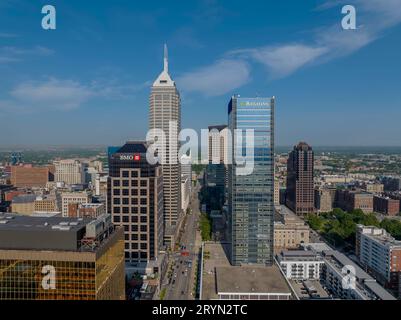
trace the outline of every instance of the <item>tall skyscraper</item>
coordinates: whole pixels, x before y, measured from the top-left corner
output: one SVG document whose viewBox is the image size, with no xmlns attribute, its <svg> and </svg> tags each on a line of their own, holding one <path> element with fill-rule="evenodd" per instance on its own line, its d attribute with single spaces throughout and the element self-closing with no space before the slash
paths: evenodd
<svg viewBox="0 0 401 320">
<path fill-rule="evenodd" d="M 179 147 L 178 134 L 181 129 L 181 116 L 180 95 L 174 82 L 169 75 L 167 47 L 165 45 L 164 52 L 164 68 L 153 84 L 149 100 L 150 109 L 149 118 L 149 129 L 161 129 L 164 133 L 164 138 L 161 142 L 164 146 L 165 150 L 164 159 L 162 164 L 163 180 L 164 206 L 165 240 L 166 244 L 174 245 L 174 241 L 181 218 L 181 174 L 180 163 L 178 157 L 178 151 Z"/>
<path fill-rule="evenodd" d="M 228 106 L 229 129 L 232 133 L 232 163 L 228 169 L 229 206 L 231 241 L 231 261 L 232 265 L 254 264 L 271 265 L 273 261 L 273 243 L 274 235 L 273 231 L 274 221 L 273 206 L 274 182 L 274 98 L 241 98 L 237 96 L 233 96 Z M 253 169 L 250 174 L 239 175 L 240 164 L 236 160 L 236 155 L 242 155 L 244 151 L 243 147 L 237 147 L 234 129 L 242 129 L 243 141 L 245 143 L 245 129 L 253 130 L 254 136 L 254 143 L 253 147 L 254 159 Z M 247 161 L 251 159 L 246 157 Z"/>
<path fill-rule="evenodd" d="M 304 215 L 314 212 L 314 182 L 313 178 L 314 172 L 314 153 L 311 147 L 306 142 L 301 142 L 290 152 L 287 164 L 287 180 L 286 203 L 287 207 L 294 211 L 298 215 Z"/>
<path fill-rule="evenodd" d="M 151 273 L 158 272 L 158 256 L 163 244 L 163 182 L 161 168 L 159 164 L 152 165 L 146 160 L 147 143 L 138 141 L 127 142 L 127 143 L 116 152 L 110 155 L 109 160 L 108 201 L 107 200 L 108 210 L 112 215 L 113 223 L 124 227 L 125 237 L 125 257 L 127 273 L 152 269 Z"/>
</svg>

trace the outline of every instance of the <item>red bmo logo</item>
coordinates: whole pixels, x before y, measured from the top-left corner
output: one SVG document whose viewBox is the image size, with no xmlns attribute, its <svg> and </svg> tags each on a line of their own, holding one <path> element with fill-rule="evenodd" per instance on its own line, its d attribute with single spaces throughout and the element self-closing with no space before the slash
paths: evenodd
<svg viewBox="0 0 401 320">
<path fill-rule="evenodd" d="M 134 161 L 139 161 L 140 159 L 140 155 L 139 154 L 135 154 L 134 157 Z"/>
</svg>

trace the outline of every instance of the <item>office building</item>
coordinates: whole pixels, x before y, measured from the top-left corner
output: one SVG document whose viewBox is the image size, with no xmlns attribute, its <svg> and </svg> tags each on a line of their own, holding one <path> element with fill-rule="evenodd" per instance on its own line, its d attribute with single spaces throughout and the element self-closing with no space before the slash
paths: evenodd
<svg viewBox="0 0 401 320">
<path fill-rule="evenodd" d="M 345 211 L 350 212 L 354 210 L 360 209 L 365 213 L 373 213 L 373 194 L 367 192 L 362 190 L 351 190 L 345 189 L 347 190 L 337 190 L 336 199 L 336 207 L 338 207 Z"/>
<path fill-rule="evenodd" d="M 109 157 L 108 204 L 108 212 L 111 212 L 114 223 L 123 227 L 125 235 L 125 259 L 127 272 L 137 270 L 152 269 L 151 273 L 158 273 L 160 266 L 158 262 L 159 254 L 163 247 L 163 184 L 162 167 L 158 164 L 151 165 L 146 159 L 147 143 L 139 141 L 132 141 L 127 143 Z M 153 265 L 153 269 L 148 266 Z"/>
<path fill-rule="evenodd" d="M 64 160 L 54 161 L 55 171 L 55 182 L 62 182 L 68 185 L 81 184 L 85 184 L 85 167 L 80 161 L 72 159 L 68 159 Z"/>
<path fill-rule="evenodd" d="M 229 128 L 232 133 L 238 128 L 247 144 L 245 164 L 241 164 L 239 156 L 243 154 L 244 150 L 242 146 L 236 147 L 236 134 L 232 135 L 231 157 L 233 161 L 228 168 L 228 187 L 229 229 L 231 240 L 231 265 L 261 264 L 266 265 L 273 265 L 273 245 L 274 205 L 273 201 L 274 193 L 274 98 L 244 98 L 234 95 L 228 105 Z M 246 130 L 253 130 L 254 141 L 246 141 L 245 137 Z"/>
<path fill-rule="evenodd" d="M 400 212 L 400 200 L 390 198 L 390 197 L 378 195 L 375 195 L 373 199 L 373 206 L 374 211 L 385 215 L 392 216 L 397 216 Z"/>
<path fill-rule="evenodd" d="M 332 212 L 335 203 L 336 197 L 336 188 L 324 187 L 316 189 L 315 190 L 315 208 L 318 213 Z"/>
<path fill-rule="evenodd" d="M 37 196 L 34 202 L 34 212 L 36 213 L 40 213 L 38 212 L 44 213 L 59 212 L 61 209 L 58 208 L 58 204 L 57 199 L 55 196 L 46 195 L 46 196 Z"/>
<path fill-rule="evenodd" d="M 314 212 L 314 153 L 311 147 L 306 142 L 301 142 L 296 146 L 293 149 L 289 154 L 287 165 L 287 181 L 286 204 L 288 207 L 298 215 L 306 215 Z"/>
<path fill-rule="evenodd" d="M 106 213 L 106 208 L 105 204 L 101 203 L 70 203 L 68 206 L 68 217 L 81 218 L 97 218 L 97 217 Z"/>
<path fill-rule="evenodd" d="M 11 166 L 11 183 L 14 187 L 23 188 L 45 188 L 48 181 L 50 181 L 53 177 L 49 167 L 35 167 L 31 165 L 22 165 L 18 166 Z"/>
<path fill-rule="evenodd" d="M 293 213 L 285 206 L 279 206 L 281 207 L 276 207 L 276 211 L 274 225 L 274 252 L 277 253 L 283 250 L 291 249 L 295 249 L 299 248 L 302 244 L 308 244 L 310 239 L 310 229 L 308 225 L 301 219 Z"/>
<path fill-rule="evenodd" d="M 190 199 L 192 190 L 192 162 L 191 155 L 187 155 L 185 154 L 181 156 L 181 207 L 184 213 L 186 211 L 190 203 Z"/>
<path fill-rule="evenodd" d="M 36 195 L 32 194 L 23 194 L 25 195 L 20 195 L 16 196 L 12 199 L 11 206 L 11 210 L 14 214 L 15 213 L 26 215 L 31 215 L 34 213 L 35 209 L 35 205 Z"/>
<path fill-rule="evenodd" d="M 369 226 L 358 225 L 356 235 L 356 253 L 359 260 L 363 266 L 367 268 L 367 270 L 373 273 L 379 282 L 393 290 L 398 290 L 399 282 L 399 274 L 401 271 L 401 241 L 396 240 L 383 229 Z"/>
<path fill-rule="evenodd" d="M 61 195 L 61 208 L 62 216 L 64 217 L 68 217 L 70 216 L 69 209 L 69 205 L 72 204 L 76 204 L 91 203 L 91 198 L 92 200 L 91 194 L 86 191 L 82 191 L 80 192 L 63 192 Z"/>
<path fill-rule="evenodd" d="M 227 125 L 215 125 L 207 127 L 209 131 L 208 136 L 208 156 L 209 164 L 213 163 L 214 164 L 228 164 L 230 147 L 229 146 L 229 136 L 227 128 Z"/>
<path fill-rule="evenodd" d="M 150 109 L 149 116 L 149 130 L 158 129 L 163 131 L 164 135 L 158 142 L 162 144 L 165 151 L 163 155 L 160 151 L 158 155 L 162 163 L 163 181 L 164 209 L 165 243 L 173 247 L 182 218 L 181 201 L 181 168 L 178 157 L 179 144 L 178 135 L 181 129 L 181 103 L 180 96 L 175 83 L 169 75 L 167 49 L 165 45 L 164 64 L 164 69 L 153 83 L 149 100 Z"/>
<path fill-rule="evenodd" d="M 32 217 L 4 214 L 0 214 L 0 299 L 15 300 L 120 300 L 125 299 L 125 289 L 123 235 L 123 230 L 115 227 L 111 224 L 110 216 L 105 215 L 96 220 L 88 219 L 83 220 L 55 217 Z"/>
<path fill-rule="evenodd" d="M 280 204 L 280 183 L 279 179 L 275 178 L 274 181 L 274 206 L 279 206 Z"/>
</svg>

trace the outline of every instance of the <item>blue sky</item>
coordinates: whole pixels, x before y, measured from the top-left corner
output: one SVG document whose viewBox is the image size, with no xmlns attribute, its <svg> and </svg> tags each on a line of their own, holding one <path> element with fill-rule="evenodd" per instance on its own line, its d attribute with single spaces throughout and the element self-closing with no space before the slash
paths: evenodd
<svg viewBox="0 0 401 320">
<path fill-rule="evenodd" d="M 327 145 L 366 146 L 372 145 L 401 146 L 401 0 L 306 1 L 292 0 L 273 1 L 237 0 L 218 1 L 208 0 L 178 1 L 62 0 L 0 0 L 0 145 L 87 144 L 120 144 L 130 138 L 144 138 L 147 128 L 149 87 L 162 69 L 163 42 L 167 42 L 169 49 L 170 72 L 182 95 L 182 127 L 198 129 L 227 122 L 227 104 L 232 94 L 238 93 L 242 96 L 276 96 L 276 144 L 291 145 L 302 139 L 315 146 Z M 341 9 L 344 4 L 354 4 L 357 14 L 357 30 L 341 30 Z M 44 4 L 53 4 L 57 11 L 57 30 L 41 29 L 41 9 Z"/>
</svg>

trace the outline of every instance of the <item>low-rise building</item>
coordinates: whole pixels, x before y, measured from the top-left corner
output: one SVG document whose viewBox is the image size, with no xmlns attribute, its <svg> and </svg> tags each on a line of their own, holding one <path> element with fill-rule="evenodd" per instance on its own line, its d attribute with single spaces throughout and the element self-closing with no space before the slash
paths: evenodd
<svg viewBox="0 0 401 320">
<path fill-rule="evenodd" d="M 11 209 L 13 213 L 16 213 L 26 215 L 30 215 L 34 213 L 35 209 L 35 205 L 36 195 L 32 194 L 27 194 L 23 195 L 19 195 L 14 197 L 11 204 Z"/>
<path fill-rule="evenodd" d="M 400 200 L 390 198 L 390 197 L 378 195 L 374 195 L 374 211 L 380 213 L 390 216 L 395 216 L 399 214 L 400 212 Z"/>
<path fill-rule="evenodd" d="M 43 188 L 46 186 L 47 182 L 53 179 L 53 176 L 48 166 L 44 167 L 35 167 L 32 165 L 22 165 L 18 166 L 11 166 L 11 184 L 16 187 L 21 188 Z"/>
<path fill-rule="evenodd" d="M 84 191 L 80 192 L 63 192 L 61 195 L 61 208 L 62 216 L 65 217 L 69 217 L 69 204 L 75 204 L 90 203 L 91 201 L 91 196 L 88 192 Z"/>
<path fill-rule="evenodd" d="M 302 244 L 309 243 L 310 233 L 310 229 L 308 225 L 301 219 L 285 206 L 279 206 L 281 207 L 276 207 L 276 211 L 274 225 L 274 252 L 278 253 L 282 250 L 289 249 L 294 249 L 298 248 Z"/>
<path fill-rule="evenodd" d="M 302 280 L 320 280 L 320 276 L 322 268 L 324 264 L 322 256 L 317 253 L 310 250 L 286 250 L 275 256 L 282 269 L 287 279 Z"/>
<path fill-rule="evenodd" d="M 102 203 L 70 203 L 68 206 L 68 217 L 75 218 L 96 218 L 101 215 L 105 213 L 106 213 L 106 208 L 104 204 Z"/>
<path fill-rule="evenodd" d="M 336 201 L 338 207 L 345 211 L 351 212 L 352 211 L 358 209 L 362 210 L 365 213 L 373 213 L 373 194 L 367 192 L 362 190 L 351 190 L 345 189 L 347 190 L 337 190 Z"/>
<path fill-rule="evenodd" d="M 382 194 L 384 191 L 384 186 L 382 183 L 372 182 L 364 182 L 362 185 L 362 189 L 363 189 L 367 192 L 375 194 Z"/>
<path fill-rule="evenodd" d="M 34 212 L 47 212 L 49 213 L 54 212 L 58 212 L 59 210 L 57 200 L 55 196 L 37 196 L 34 202 Z"/>
<path fill-rule="evenodd" d="M 334 202 L 335 204 L 336 192 L 336 188 L 328 187 L 322 187 L 324 188 L 315 189 L 315 207 L 318 213 L 329 212 L 333 211 Z"/>
<path fill-rule="evenodd" d="M 401 177 L 384 176 L 381 180 L 384 186 L 384 191 L 392 192 L 401 190 Z"/>
</svg>

